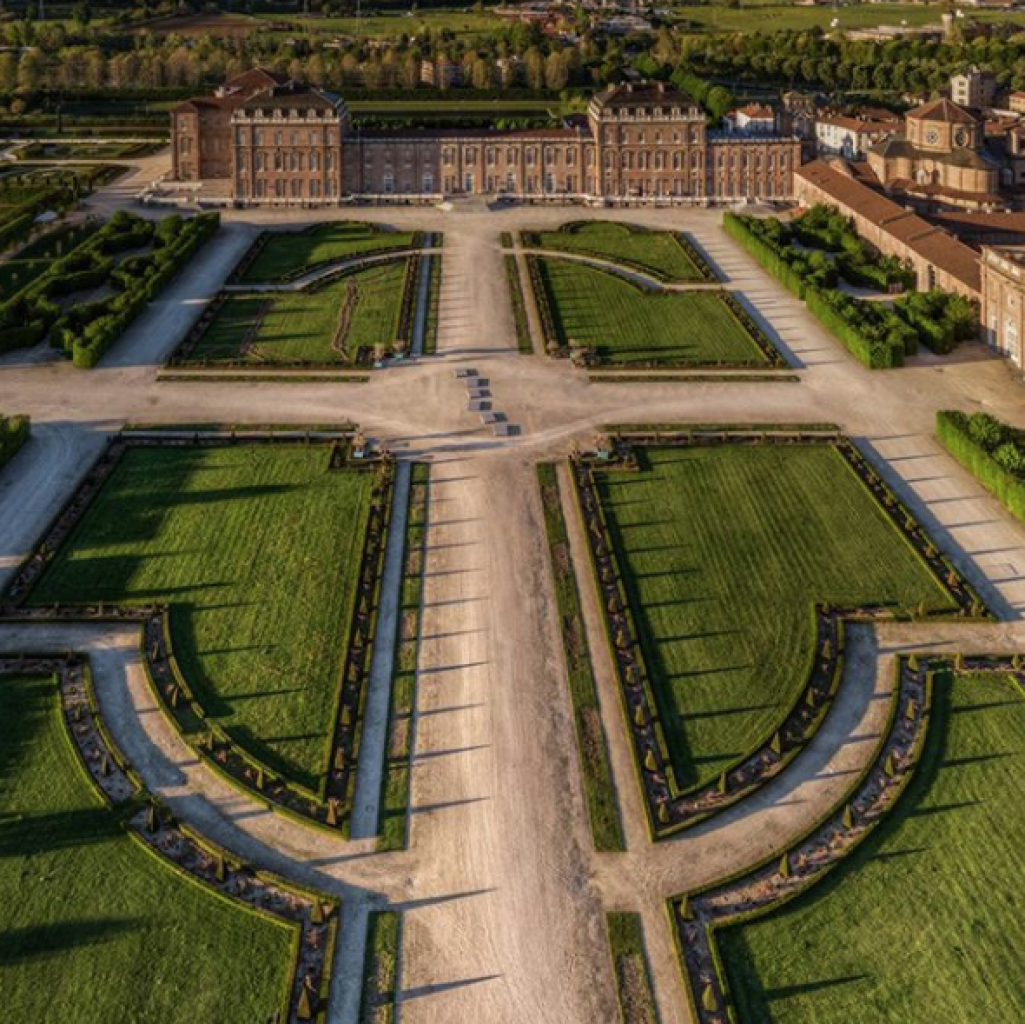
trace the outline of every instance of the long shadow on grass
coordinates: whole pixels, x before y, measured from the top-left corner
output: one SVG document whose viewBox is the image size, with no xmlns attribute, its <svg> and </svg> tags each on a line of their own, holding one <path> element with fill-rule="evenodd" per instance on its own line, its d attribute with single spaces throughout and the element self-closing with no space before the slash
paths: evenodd
<svg viewBox="0 0 1025 1024">
<path fill-rule="evenodd" d="M 97 921 L 64 921 L 5 930 L 0 936 L 0 967 L 9 967 L 24 962 L 66 953 L 70 949 L 97 945 L 110 940 L 122 933 L 137 928 L 137 922 L 130 919 L 111 918 Z"/>
<path fill-rule="evenodd" d="M 108 841 L 121 834 L 115 817 L 105 808 L 87 808 L 36 815 L 12 815 L 0 817 L 0 857 L 30 857 L 63 849 L 71 849 L 94 843 Z"/>
</svg>

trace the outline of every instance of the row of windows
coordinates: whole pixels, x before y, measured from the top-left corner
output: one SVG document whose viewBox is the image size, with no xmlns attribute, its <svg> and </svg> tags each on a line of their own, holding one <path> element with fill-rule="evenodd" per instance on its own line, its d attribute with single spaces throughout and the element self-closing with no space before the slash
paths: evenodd
<svg viewBox="0 0 1025 1024">
<path fill-rule="evenodd" d="M 273 132 L 256 129 L 252 133 L 254 145 L 259 146 L 264 145 L 266 140 L 274 139 L 272 144 L 278 146 L 284 145 L 285 133 L 279 129 Z M 319 145 L 323 142 L 330 147 L 335 143 L 335 131 L 331 128 L 325 132 L 311 130 L 306 133 L 307 137 L 306 144 L 311 146 Z M 249 131 L 243 128 L 236 128 L 236 145 L 246 145 L 248 141 Z M 300 132 L 294 130 L 289 133 L 289 146 L 299 146 Z"/>
<path fill-rule="evenodd" d="M 617 130 L 616 128 L 606 128 L 603 137 L 606 144 L 610 145 L 621 144 L 630 144 L 647 145 L 648 135 L 645 131 L 630 130 L 621 127 Z M 701 142 L 701 128 L 696 126 L 682 131 L 676 130 L 667 135 L 661 131 L 655 131 L 652 136 L 653 144 L 662 145 L 670 141 L 676 145 L 683 143 L 697 144 Z"/>
<path fill-rule="evenodd" d="M 256 198 L 305 199 L 333 198 L 337 196 L 336 183 L 331 178 L 322 184 L 317 180 L 293 179 L 287 182 L 281 178 L 270 181 L 260 178 L 255 180 L 253 193 Z M 240 180 L 236 187 L 240 192 L 244 192 L 244 182 Z"/>
<path fill-rule="evenodd" d="M 335 153 L 329 150 L 321 160 L 321 154 L 314 152 L 307 156 L 301 152 L 284 153 L 279 151 L 272 154 L 258 151 L 253 154 L 253 170 L 257 172 L 266 170 L 300 172 L 307 170 L 315 172 L 324 169 L 332 172 L 335 168 Z M 240 152 L 237 157 L 238 168 L 243 173 L 248 170 L 248 160 L 246 152 Z"/>
<path fill-rule="evenodd" d="M 650 153 L 646 152 L 622 151 L 619 155 L 619 168 L 626 170 L 648 170 L 661 171 L 671 169 L 675 171 L 685 170 L 689 167 L 693 171 L 699 169 L 702 163 L 702 154 L 692 151 L 677 151 L 670 154 L 663 152 Z M 616 153 L 612 151 L 605 151 L 604 166 L 607 171 L 616 167 Z"/>
<path fill-rule="evenodd" d="M 545 166 L 553 166 L 559 161 L 560 149 L 553 146 L 545 146 L 543 150 L 543 159 Z M 489 166 L 497 165 L 499 153 L 498 147 L 488 146 L 483 148 L 485 163 Z M 531 146 L 523 149 L 525 166 L 535 166 L 538 158 L 538 147 Z M 455 165 L 457 154 L 456 147 L 444 147 L 442 154 L 442 165 L 447 166 Z M 517 165 L 519 161 L 520 147 L 505 147 L 505 162 L 509 165 Z M 577 147 L 566 147 L 562 152 L 564 162 L 566 166 L 576 166 Z M 463 153 L 463 163 L 471 166 L 476 165 L 478 158 L 478 151 L 476 147 L 468 147 Z M 589 165 L 593 164 L 593 150 L 587 149 L 585 162 Z"/>
</svg>

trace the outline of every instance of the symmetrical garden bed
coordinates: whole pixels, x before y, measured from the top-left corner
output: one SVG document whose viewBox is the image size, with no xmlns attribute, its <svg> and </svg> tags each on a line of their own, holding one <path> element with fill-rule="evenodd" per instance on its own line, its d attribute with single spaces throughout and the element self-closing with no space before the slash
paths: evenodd
<svg viewBox="0 0 1025 1024">
<path fill-rule="evenodd" d="M 557 230 L 521 233 L 521 243 L 526 248 L 566 252 L 608 261 L 652 277 L 664 283 L 711 282 L 719 280 L 718 275 L 701 253 L 684 234 L 617 222 L 595 221 L 579 221 L 563 225 Z"/>
<path fill-rule="evenodd" d="M 376 620 L 382 562 L 391 507 L 392 464 L 388 461 L 349 461 L 342 438 L 303 442 L 301 435 L 269 435 L 262 443 L 218 433 L 168 434 L 161 436 L 124 434 L 115 440 L 16 576 L 3 600 L 6 617 L 137 621 L 142 624 L 144 656 L 165 712 L 209 763 L 256 796 L 286 811 L 331 828 L 347 828 Z"/>
<path fill-rule="evenodd" d="M 412 256 L 389 261 L 346 267 L 299 290 L 222 291 L 206 309 L 171 358 L 169 365 L 259 368 L 369 366 L 386 355 L 409 350 L 412 345 L 421 260 Z"/>
<path fill-rule="evenodd" d="M 986 609 L 977 595 L 849 441 L 834 433 L 802 433 L 797 429 L 775 433 L 690 430 L 669 435 L 623 435 L 602 457 L 576 460 L 572 466 L 612 654 L 653 833 L 660 836 L 691 825 L 732 804 L 776 776 L 810 739 L 826 714 L 841 680 L 845 619 L 900 616 L 983 616 Z"/>
<path fill-rule="evenodd" d="M 261 233 L 233 270 L 228 283 L 253 284 L 283 283 L 304 276 L 330 264 L 355 257 L 369 257 L 400 250 L 422 248 L 425 238 L 422 232 L 404 232 L 360 221 L 339 221 L 315 225 L 300 231 L 266 231 Z"/>
<path fill-rule="evenodd" d="M 86 662 L 78 657 L 21 656 L 0 658 L 0 727 L 8 757 L 4 777 L 4 856 L 0 861 L 0 892 L 5 910 L 4 1012 L 14 1020 L 71 1019 L 99 1024 L 115 1019 L 215 1019 L 228 1024 L 273 1019 L 291 1023 L 310 1019 L 326 1003 L 338 922 L 338 902 L 257 870 L 175 820 L 169 810 L 147 792 L 110 737 L 99 712 Z M 54 971 L 52 957 L 59 952 L 61 967 Z"/>
<path fill-rule="evenodd" d="M 1021 739 L 1025 716 L 1022 658 L 978 656 L 950 659 L 918 655 L 900 659 L 888 723 L 872 760 L 840 804 L 784 852 L 740 875 L 673 901 L 671 914 L 688 980 L 694 1019 L 702 1024 L 770 1020 L 825 1024 L 856 1019 L 966 1021 L 1014 1019 L 1025 996 L 1016 963 L 1021 928 L 1016 895 L 1022 868 L 1021 783 L 1014 762 L 1024 755 Z M 908 937 L 909 914 L 914 918 L 914 935 Z"/>
<path fill-rule="evenodd" d="M 615 273 L 565 259 L 528 256 L 528 266 L 547 350 L 555 355 L 573 355 L 588 366 L 655 368 L 697 366 L 742 367 L 786 366 L 786 360 L 735 296 L 725 291 L 657 291 L 646 288 Z"/>
</svg>

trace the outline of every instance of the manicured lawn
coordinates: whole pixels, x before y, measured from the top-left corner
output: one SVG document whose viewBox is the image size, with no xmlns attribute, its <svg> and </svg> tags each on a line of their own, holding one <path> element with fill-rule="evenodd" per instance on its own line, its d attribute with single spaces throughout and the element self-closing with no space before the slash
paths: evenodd
<svg viewBox="0 0 1025 1024">
<path fill-rule="evenodd" d="M 122 603 L 167 602 L 172 606 L 173 639 L 181 669 L 209 714 L 254 755 L 304 785 L 317 786 L 323 775 L 368 512 L 371 473 L 328 470 L 329 451 L 324 447 L 254 447 L 130 449 L 30 597 L 36 603 L 101 601 Z"/>
<path fill-rule="evenodd" d="M 64 1024 L 109 1024 L 113 1021 L 161 1024 L 171 1021 L 216 1021 L 220 1024 L 250 1024 L 271 1019 L 282 1004 L 291 964 L 290 929 L 231 905 L 176 873 L 127 836 L 79 767 L 60 715 L 58 691 L 53 678 L 6 678 L 0 681 L 0 967 L 3 1015 L 9 1021 L 58 1021 Z"/>
<path fill-rule="evenodd" d="M 752 924 L 719 933 L 741 1021 L 772 1021 L 778 1024 L 846 1024 L 853 1021 L 915 1021 L 948 1024 L 1019 1020 L 1025 1000 L 1025 978 L 1019 966 L 1024 937 L 1022 879 L 1025 862 L 1025 701 L 1014 680 L 1001 674 L 941 680 L 936 687 L 934 715 L 923 761 L 904 796 L 878 831 L 826 880 L 788 908 Z"/>
<path fill-rule="evenodd" d="M 363 347 L 372 351 L 376 345 L 391 345 L 397 337 L 405 277 L 405 260 L 375 266 L 346 276 L 314 290 L 291 292 L 231 295 L 190 354 L 191 361 L 286 364 L 303 363 L 350 363 Z M 332 346 L 345 307 L 348 325 L 340 350 Z"/>
<path fill-rule="evenodd" d="M 597 221 L 562 230 L 541 232 L 538 236 L 541 248 L 590 255 L 626 263 L 648 271 L 661 279 L 674 282 L 704 280 L 700 270 L 679 242 L 676 233 L 668 231 L 646 230 L 616 223 Z"/>
<path fill-rule="evenodd" d="M 648 294 L 618 276 L 568 261 L 540 258 L 540 274 L 551 308 L 555 332 L 561 345 L 593 346 L 602 364 L 622 366 L 643 364 L 676 365 L 718 363 L 765 366 L 769 362 L 718 294 L 711 292 Z"/>
<path fill-rule="evenodd" d="M 336 222 L 316 226 L 312 229 L 299 232 L 282 232 L 274 234 L 242 277 L 243 283 L 262 283 L 278 281 L 293 273 L 301 272 L 307 267 L 352 257 L 368 251 L 410 248 L 413 242 L 413 233 L 388 231 L 363 222 Z"/>
<path fill-rule="evenodd" d="M 708 449 L 643 448 L 641 472 L 598 471 L 596 481 L 619 558 L 681 785 L 708 782 L 772 731 L 805 683 L 814 639 L 812 607 L 817 600 L 843 606 L 886 601 L 904 606 L 953 607 L 942 588 L 886 517 L 862 483 L 834 449 L 825 445 L 757 446 L 719 445 Z"/>
</svg>

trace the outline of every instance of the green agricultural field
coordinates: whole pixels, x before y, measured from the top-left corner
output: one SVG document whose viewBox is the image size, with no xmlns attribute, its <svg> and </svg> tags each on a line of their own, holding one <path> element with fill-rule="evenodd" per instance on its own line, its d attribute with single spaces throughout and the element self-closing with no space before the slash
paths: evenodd
<svg viewBox="0 0 1025 1024">
<path fill-rule="evenodd" d="M 170 1021 L 216 1021 L 220 1024 L 242 1024 L 270 1020 L 282 1005 L 291 967 L 291 929 L 233 906 L 173 871 L 126 834 L 78 764 L 61 716 L 57 684 L 52 678 L 5 678 L 0 681 L 0 918 L 0 982 L 5 1020 L 105 1024 L 114 1021 L 160 1024 Z"/>
<path fill-rule="evenodd" d="M 268 241 L 241 278 L 241 283 L 270 283 L 277 282 L 316 266 L 353 257 L 371 251 L 408 249 L 414 244 L 414 234 L 410 232 L 389 231 L 374 225 L 356 221 L 344 221 L 324 224 L 299 232 L 273 232 Z"/>
<path fill-rule="evenodd" d="M 670 231 L 637 229 L 623 224 L 596 221 L 555 231 L 539 232 L 537 238 L 541 248 L 551 250 L 595 256 L 647 271 L 661 280 L 671 282 L 704 281 L 701 270 L 680 243 L 678 234 Z"/>
<path fill-rule="evenodd" d="M 131 448 L 31 594 L 33 603 L 170 603 L 174 642 L 181 669 L 209 715 L 254 755 L 301 784 L 314 787 L 322 781 L 365 531 L 373 475 L 363 471 L 328 471 L 328 448 L 252 446 L 208 448 Z"/>
<path fill-rule="evenodd" d="M 825 881 L 785 909 L 749 925 L 719 933 L 732 991 L 742 1022 L 771 1021 L 781 1024 L 847 1024 L 852 1021 L 917 1021 L 948 1024 L 1019 1020 L 1025 1000 L 1025 977 L 1020 970 L 1019 953 L 1025 938 L 1021 884 L 1025 861 L 1025 702 L 1014 680 L 1002 675 L 943 678 L 935 689 L 933 718 L 923 759 L 906 793 L 878 830 Z"/>
<path fill-rule="evenodd" d="M 642 365 L 686 365 L 721 364 L 766 366 L 769 362 L 720 296 L 714 292 L 646 293 L 622 277 L 566 260 L 538 258 L 539 271 L 559 344 L 593 347 L 602 365 L 619 366 Z"/>
<path fill-rule="evenodd" d="M 187 361 L 268 364 L 334 364 L 354 362 L 361 348 L 372 351 L 378 345 L 390 347 L 397 339 L 407 264 L 401 260 L 372 266 L 316 288 L 302 291 L 230 295 L 190 354 Z M 344 312 L 347 328 L 340 345 L 334 348 L 335 335 Z"/>
<path fill-rule="evenodd" d="M 836 450 L 825 445 L 747 447 L 719 445 L 707 448 L 643 448 L 641 472 L 597 471 L 596 481 L 620 563 L 681 786 L 708 782 L 772 731 L 805 684 L 815 635 L 811 609 L 817 600 L 839 605 L 886 602 L 906 607 L 953 608 L 945 592 Z"/>
</svg>

